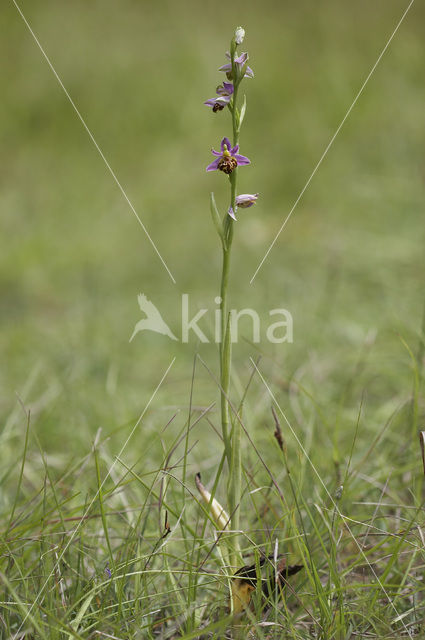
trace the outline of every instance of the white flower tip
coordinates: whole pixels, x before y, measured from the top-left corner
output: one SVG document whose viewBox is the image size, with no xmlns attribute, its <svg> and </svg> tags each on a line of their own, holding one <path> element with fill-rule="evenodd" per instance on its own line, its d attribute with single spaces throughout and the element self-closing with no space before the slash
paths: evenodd
<svg viewBox="0 0 425 640">
<path fill-rule="evenodd" d="M 240 26 L 236 28 L 235 33 L 235 42 L 238 46 L 239 45 L 243 42 L 245 35 L 245 30 L 243 29 L 244 28 Z"/>
</svg>

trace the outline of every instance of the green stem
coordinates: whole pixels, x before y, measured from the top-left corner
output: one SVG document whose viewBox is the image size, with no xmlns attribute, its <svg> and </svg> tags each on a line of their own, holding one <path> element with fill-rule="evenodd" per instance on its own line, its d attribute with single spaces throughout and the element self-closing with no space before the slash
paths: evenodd
<svg viewBox="0 0 425 640">
<path fill-rule="evenodd" d="M 226 214 L 224 225 L 223 259 L 220 295 L 221 299 L 221 335 L 220 358 L 221 409 L 222 432 L 229 473 L 227 490 L 228 506 L 231 516 L 231 529 L 235 532 L 240 530 L 241 473 L 241 428 L 238 421 L 234 420 L 233 428 L 230 433 L 230 421 L 229 402 L 231 363 L 231 319 L 228 309 L 228 292 L 231 252 L 234 229 L 234 220 Z M 239 123 L 237 119 L 237 96 L 240 79 L 237 75 L 234 60 L 236 47 L 232 46 L 231 51 L 234 83 L 233 104 L 232 108 L 233 146 L 239 143 Z M 231 563 L 236 567 L 242 565 L 242 560 L 238 533 L 234 533 L 229 548 Z M 236 211 L 237 167 L 229 176 L 230 186 L 230 206 Z"/>
<path fill-rule="evenodd" d="M 230 254 L 231 244 L 223 249 L 223 261 L 221 287 L 221 334 L 220 357 L 220 374 L 221 396 L 221 412 L 222 432 L 225 451 L 229 469 L 231 468 L 231 445 L 229 433 L 230 421 L 228 401 L 228 397 L 230 386 L 231 352 L 230 320 L 227 313 L 227 295 L 230 265 Z M 233 228 L 230 235 L 233 236 Z"/>
</svg>

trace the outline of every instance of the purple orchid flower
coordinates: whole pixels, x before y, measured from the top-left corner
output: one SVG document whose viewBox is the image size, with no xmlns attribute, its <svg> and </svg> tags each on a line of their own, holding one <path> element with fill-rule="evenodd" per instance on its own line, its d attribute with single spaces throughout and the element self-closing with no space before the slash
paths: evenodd
<svg viewBox="0 0 425 640">
<path fill-rule="evenodd" d="M 238 207 L 243 208 L 248 208 L 255 204 L 258 198 L 259 194 L 243 194 L 236 196 L 235 203 L 235 211 Z M 228 210 L 228 215 L 237 221 L 232 205 Z"/>
<path fill-rule="evenodd" d="M 237 153 L 239 149 L 239 145 L 236 145 L 232 148 L 228 138 L 224 137 L 221 142 L 221 152 L 216 151 L 212 148 L 211 152 L 216 158 L 206 169 L 206 171 L 221 170 L 229 176 L 237 166 L 242 166 L 250 164 L 250 160 L 246 157 Z"/>
<path fill-rule="evenodd" d="M 213 112 L 219 111 L 225 108 L 230 102 L 232 95 L 234 91 L 234 87 L 232 83 L 228 82 L 223 82 L 223 85 L 219 85 L 216 90 L 218 97 L 210 99 L 204 102 L 204 104 L 212 108 Z"/>
<path fill-rule="evenodd" d="M 248 53 L 243 53 L 235 59 L 235 64 L 237 68 L 238 74 L 239 76 L 243 67 L 246 63 L 248 59 Z M 220 67 L 219 70 L 225 72 L 229 80 L 233 80 L 232 71 L 231 56 L 229 52 L 226 52 L 226 56 L 231 62 Z M 254 74 L 252 70 L 249 66 L 246 66 L 244 76 L 246 78 L 253 78 Z"/>
</svg>

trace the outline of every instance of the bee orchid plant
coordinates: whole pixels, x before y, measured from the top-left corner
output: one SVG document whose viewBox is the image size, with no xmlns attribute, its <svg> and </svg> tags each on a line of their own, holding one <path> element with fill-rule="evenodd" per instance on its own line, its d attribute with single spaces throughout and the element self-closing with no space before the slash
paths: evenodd
<svg viewBox="0 0 425 640">
<path fill-rule="evenodd" d="M 250 164 L 250 159 L 240 153 L 240 134 L 246 111 L 246 98 L 239 104 L 240 87 L 243 82 L 254 77 L 254 73 L 248 65 L 248 53 L 238 53 L 238 48 L 244 40 L 245 32 L 242 27 L 238 27 L 231 41 L 230 50 L 226 55 L 229 61 L 218 69 L 226 75 L 227 80 L 217 87 L 216 92 L 217 96 L 208 100 L 204 104 L 211 108 L 216 117 L 223 117 L 222 113 L 225 109 L 230 116 L 232 131 L 232 140 L 223 134 L 219 151 L 212 149 L 214 160 L 206 168 L 206 172 L 219 171 L 229 183 L 229 204 L 221 216 L 212 192 L 210 205 L 213 221 L 221 241 L 222 253 L 222 266 L 220 291 L 221 339 L 219 353 L 220 375 L 221 424 L 225 458 L 228 470 L 227 497 L 227 508 L 230 515 L 225 527 L 223 521 L 224 509 L 219 508 L 221 516 L 216 525 L 227 545 L 227 556 L 234 571 L 243 565 L 239 539 L 240 523 L 241 479 L 242 472 L 241 455 L 241 427 L 238 419 L 231 419 L 229 408 L 231 361 L 231 339 L 230 334 L 231 318 L 228 308 L 228 290 L 232 244 L 238 209 L 250 207 L 258 200 L 258 193 L 237 194 L 239 168 Z M 201 491 L 201 496 L 205 502 L 208 494 L 208 503 L 213 519 L 218 508 L 217 503 L 209 494 Z M 230 529 L 231 535 L 222 535 Z"/>
</svg>

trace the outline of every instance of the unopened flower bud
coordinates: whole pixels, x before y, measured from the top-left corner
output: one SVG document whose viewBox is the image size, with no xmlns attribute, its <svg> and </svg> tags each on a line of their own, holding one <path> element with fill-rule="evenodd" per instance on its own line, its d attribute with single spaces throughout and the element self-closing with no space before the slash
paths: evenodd
<svg viewBox="0 0 425 640">
<path fill-rule="evenodd" d="M 245 36 L 245 30 L 241 27 L 240 26 L 236 28 L 235 33 L 235 41 L 236 45 L 240 45 L 243 41 Z"/>
<path fill-rule="evenodd" d="M 231 205 L 228 210 L 228 215 L 236 220 L 235 212 L 239 207 L 244 208 L 248 208 L 255 204 L 258 198 L 259 194 L 243 194 L 236 196 L 235 201 L 235 211 Z"/>
</svg>

